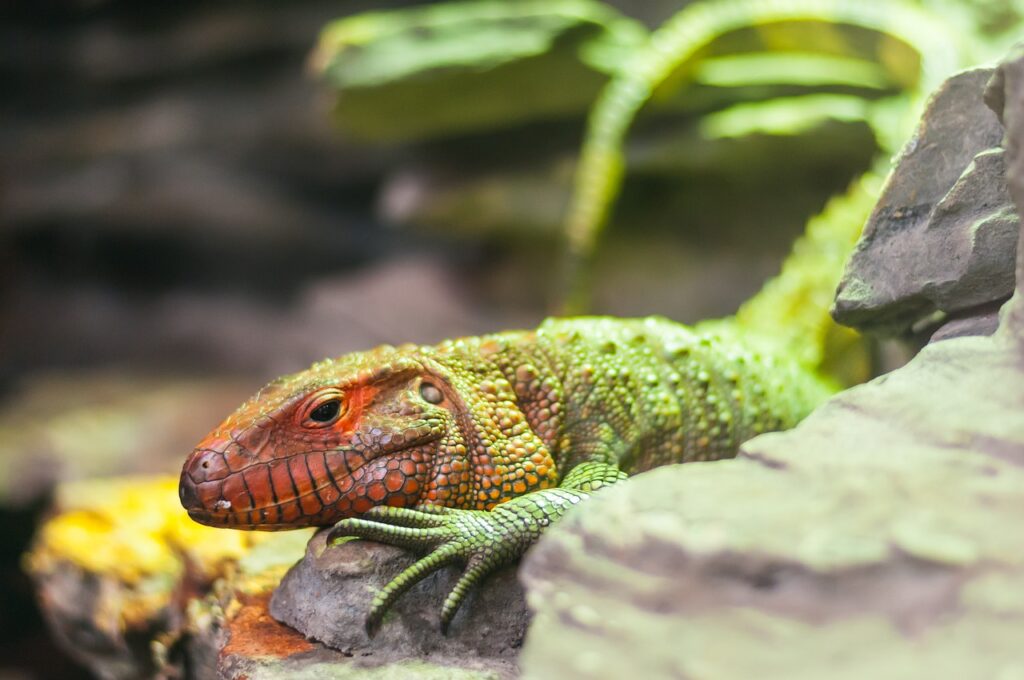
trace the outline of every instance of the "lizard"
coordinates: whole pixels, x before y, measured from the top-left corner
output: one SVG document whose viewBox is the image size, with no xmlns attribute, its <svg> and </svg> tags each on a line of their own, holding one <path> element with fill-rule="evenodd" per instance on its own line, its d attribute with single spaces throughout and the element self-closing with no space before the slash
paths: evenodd
<svg viewBox="0 0 1024 680">
<path fill-rule="evenodd" d="M 704 323 L 692 329 L 660 318 L 624 320 L 601 317 L 550 319 L 533 331 L 516 331 L 445 341 L 436 346 L 386 346 L 314 364 L 310 369 L 271 382 L 210 433 L 188 457 L 179 482 L 180 500 L 195 521 L 215 526 L 269 530 L 333 525 L 331 537 L 356 536 L 426 552 L 425 556 L 399 574 L 374 597 L 366 623 L 371 635 L 396 597 L 435 570 L 460 559 L 467 566 L 442 606 L 442 626 L 448 625 L 471 587 L 493 570 L 517 559 L 551 524 L 599 489 L 656 466 L 731 457 L 746 438 L 794 425 L 833 390 L 819 374 L 834 327 L 819 322 L 842 265 L 877 194 L 871 173 L 813 221 L 778 277 L 726 324 Z M 933 78 L 948 71 L 949 40 L 910 5 L 876 7 L 854 1 L 784 0 L 769 6 L 754 0 L 691 4 L 655 33 L 635 63 L 610 82 L 592 111 L 566 229 L 576 260 L 586 260 L 615 198 L 623 170 L 622 141 L 636 112 L 681 64 L 702 51 L 712 38 L 756 23 L 759 27 L 820 17 L 893 36 L 918 50 L 921 64 L 917 93 L 930 91 Z M 772 336 L 773 345 L 761 344 L 757 338 Z"/>
<path fill-rule="evenodd" d="M 546 320 L 534 331 L 512 331 L 445 341 L 435 346 L 385 346 L 315 363 L 307 370 L 274 380 L 245 402 L 197 445 L 182 468 L 179 498 L 193 520 L 210 526 L 265 530 L 334 525 L 329 540 L 351 535 L 428 553 L 378 591 L 366 619 L 371 636 L 394 600 L 425 576 L 459 560 L 467 566 L 442 605 L 441 626 L 446 629 L 470 588 L 493 570 L 517 560 L 550 524 L 601 488 L 660 465 L 731 458 L 743 441 L 760 433 L 792 427 L 832 390 L 804 366 L 728 333 L 691 328 L 662 318 L 577 317 Z"/>
</svg>

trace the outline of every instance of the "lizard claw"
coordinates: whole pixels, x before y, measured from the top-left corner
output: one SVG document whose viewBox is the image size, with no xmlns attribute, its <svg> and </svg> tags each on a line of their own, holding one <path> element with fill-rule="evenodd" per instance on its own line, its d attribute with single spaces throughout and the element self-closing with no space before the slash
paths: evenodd
<svg viewBox="0 0 1024 680">
<path fill-rule="evenodd" d="M 535 537 L 534 532 L 526 529 L 518 513 L 507 511 L 500 505 L 490 512 L 423 506 L 412 509 L 381 506 L 372 509 L 361 517 L 342 520 L 335 525 L 328 536 L 328 542 L 334 545 L 340 538 L 354 536 L 428 553 L 397 575 L 377 593 L 372 602 L 366 623 L 367 634 L 372 637 L 377 631 L 385 615 L 397 598 L 430 574 L 454 562 L 465 562 L 466 568 L 445 600 L 441 611 L 441 629 L 445 632 L 471 588 L 495 569 L 518 558 Z"/>
</svg>

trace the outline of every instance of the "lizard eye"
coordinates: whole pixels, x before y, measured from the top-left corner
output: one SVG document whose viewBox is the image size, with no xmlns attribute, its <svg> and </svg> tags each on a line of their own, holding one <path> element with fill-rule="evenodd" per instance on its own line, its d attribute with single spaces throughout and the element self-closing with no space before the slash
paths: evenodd
<svg viewBox="0 0 1024 680">
<path fill-rule="evenodd" d="M 328 391 L 312 401 L 306 412 L 305 421 L 306 427 L 321 427 L 330 424 L 337 420 L 342 411 L 342 396 L 336 391 Z"/>
<path fill-rule="evenodd" d="M 334 419 L 340 411 L 340 400 L 336 399 L 332 399 L 319 405 L 311 411 L 309 416 L 311 420 L 321 423 L 325 423 Z"/>
<path fill-rule="evenodd" d="M 440 404 L 444 399 L 444 394 L 438 387 L 431 383 L 423 381 L 420 385 L 419 391 L 422 398 L 427 402 L 431 404 Z"/>
</svg>

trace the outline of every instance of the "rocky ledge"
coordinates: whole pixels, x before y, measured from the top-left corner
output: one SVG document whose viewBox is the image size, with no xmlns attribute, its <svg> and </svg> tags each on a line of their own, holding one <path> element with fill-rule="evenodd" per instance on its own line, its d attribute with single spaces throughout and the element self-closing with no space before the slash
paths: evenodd
<svg viewBox="0 0 1024 680">
<path fill-rule="evenodd" d="M 789 432 L 760 436 L 744 445 L 737 460 L 661 468 L 597 496 L 540 540 L 521 570 L 535 618 L 520 659 L 524 677 L 618 678 L 623 677 L 766 678 L 1007 678 L 1024 674 L 1024 248 L 1017 248 L 1015 296 L 1001 310 L 998 330 L 991 336 L 934 338 L 906 367 L 838 395 Z M 1007 127 L 1005 157 L 1009 191 L 963 190 L 983 165 L 970 147 L 972 116 L 958 116 L 940 139 L 930 138 L 928 114 L 911 145 L 926 143 L 922 153 L 937 160 L 960 158 L 968 167 L 935 172 L 962 186 L 937 195 L 937 206 L 923 210 L 918 230 L 887 211 L 884 197 L 859 250 L 861 261 L 880 248 L 882 265 L 860 268 L 853 262 L 866 304 L 859 306 L 859 320 L 869 319 L 871 310 L 889 313 L 902 304 L 903 320 L 915 321 L 926 299 L 932 309 L 946 309 L 939 287 L 904 279 L 939 262 L 912 246 L 952 194 L 979 202 L 963 214 L 983 215 L 976 224 L 1020 225 L 995 199 L 1012 195 L 1018 211 L 1024 206 L 1024 51 L 1017 51 L 993 76 L 986 98 Z M 897 199 L 915 183 L 927 183 L 913 147 L 903 153 L 885 196 Z M 981 99 L 979 72 L 958 77 Z M 986 223 L 989 207 L 1007 218 Z M 932 147 L 944 140 L 960 149 Z"/>
<path fill-rule="evenodd" d="M 406 550 L 355 539 L 338 546 L 327 546 L 327 531 L 321 531 L 308 544 L 304 558 L 287 573 L 270 602 L 270 614 L 308 637 L 369 663 L 388 663 L 406 658 L 446 658 L 457 665 L 474 658 L 497 671 L 512 670 L 530 619 L 514 568 L 507 568 L 489 578 L 486 586 L 475 590 L 460 609 L 445 635 L 441 633 L 440 614 L 442 600 L 455 584 L 462 570 L 457 567 L 446 568 L 425 579 L 400 598 L 386 617 L 380 629 L 372 638 L 367 636 L 364 624 L 374 593 L 417 558 Z"/>
</svg>

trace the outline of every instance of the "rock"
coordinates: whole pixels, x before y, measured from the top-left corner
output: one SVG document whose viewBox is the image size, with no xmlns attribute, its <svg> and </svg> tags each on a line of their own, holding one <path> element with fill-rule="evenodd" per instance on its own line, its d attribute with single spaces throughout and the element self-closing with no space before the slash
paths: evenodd
<svg viewBox="0 0 1024 680">
<path fill-rule="evenodd" d="M 492 660 L 496 669 L 512 669 L 524 636 L 529 617 L 522 591 L 516 579 L 514 568 L 508 568 L 491 577 L 466 600 L 445 635 L 440 630 L 441 604 L 461 573 L 461 567 L 449 567 L 426 579 L 400 598 L 386 617 L 378 633 L 372 638 L 367 637 L 364 625 L 374 592 L 417 559 L 407 551 L 366 541 L 350 541 L 340 546 L 327 548 L 325 531 L 317 534 L 309 543 L 305 556 L 284 578 L 271 600 L 270 611 L 276 619 L 333 648 L 375 664 L 410 658 L 453 659 L 461 666 L 464 660 Z"/>
<path fill-rule="evenodd" d="M 976 68 L 949 78 L 932 97 L 913 138 L 907 143 L 847 266 L 834 303 L 833 314 L 838 322 L 868 331 L 896 335 L 924 329 L 934 330 L 933 318 L 942 321 L 951 316 L 961 318 L 956 334 L 992 332 L 990 309 L 1006 300 L 1013 291 L 1013 266 L 1019 220 L 1006 188 L 1003 168 L 1002 129 L 996 116 L 986 107 L 981 95 L 993 69 Z M 963 316 L 980 316 L 974 325 L 963 322 Z"/>
<path fill-rule="evenodd" d="M 154 654 L 154 645 L 166 652 L 182 634 L 187 603 L 201 594 L 254 544 L 270 539 L 273 535 L 222 531 L 196 524 L 188 518 L 177 497 L 177 476 L 148 478 L 134 477 L 69 483 L 59 486 L 53 516 L 39 530 L 24 564 L 31 575 L 43 613 L 57 642 L 73 657 L 102 678 L 150 677 L 169 660 Z"/>
<path fill-rule="evenodd" d="M 291 566 L 303 555 L 311 531 L 271 533 L 225 531 L 197 525 L 189 520 L 177 501 L 177 478 L 94 480 L 61 486 L 56 515 L 42 527 L 26 560 L 51 631 L 62 647 L 99 677 L 110 679 L 173 677 L 239 679 L 312 677 L 501 679 L 514 677 L 514 658 L 483 658 L 467 654 L 461 658 L 401 659 L 399 654 L 377 655 L 342 653 L 306 639 L 302 634 L 274 620 L 267 609 L 271 593 Z"/>
<path fill-rule="evenodd" d="M 475 629 L 438 644 L 437 621 L 418 614 L 409 620 L 416 625 L 408 629 L 389 618 L 379 636 L 368 642 L 361 623 L 372 594 L 364 570 L 409 564 L 402 551 L 377 544 L 354 542 L 316 557 L 324 549 L 324 531 L 307 541 L 308 532 L 284 532 L 250 550 L 210 596 L 196 601 L 188 609 L 185 661 L 191 675 L 201 678 L 249 679 L 304 678 L 390 678 L 499 680 L 515 677 L 515 648 L 500 654 L 482 655 L 461 646 L 456 642 L 476 635 L 478 648 L 496 649 L 501 640 L 487 637 L 493 630 Z M 303 620 L 291 622 L 301 629 L 313 628 L 324 633 L 323 637 L 350 644 L 344 651 L 334 650 L 275 620 L 281 609 Z M 510 572 L 498 577 L 509 593 L 514 590 L 520 615 L 526 617 L 521 593 Z M 271 601 L 271 593 L 289 567 L 301 556 L 306 545 L 306 557 L 291 569 Z M 429 590 L 421 587 L 407 595 L 427 611 L 421 591 Z M 413 637 L 424 646 L 407 646 Z M 496 610 L 490 616 L 497 618 L 508 610 Z M 336 569 L 317 570 L 328 564 Z M 377 573 L 381 583 L 386 575 Z M 519 640 L 524 624 L 520 621 Z"/>
<path fill-rule="evenodd" d="M 1024 360 L 1000 338 L 957 338 L 928 346 L 905 368 L 833 399 L 792 432 L 757 438 L 744 446 L 739 460 L 659 469 L 606 492 L 547 535 L 527 558 L 522 574 L 536 618 L 520 660 L 525 676 L 721 678 L 774 677 L 989 677 L 1022 670 L 1019 640 L 1007 630 L 1024 625 L 1024 555 L 1017 549 L 1024 537 L 1018 518 L 1024 510 Z"/>
<path fill-rule="evenodd" d="M 1010 192 L 1019 210 L 1024 210 L 1024 126 L 1024 51 L 1024 45 L 1018 44 L 1011 52 L 1010 57 L 998 68 L 986 93 L 986 100 L 1000 116 L 1007 128 L 1006 151 L 1007 172 Z M 1021 288 L 1024 283 L 1024 234 L 1018 244 L 1016 274 L 1018 289 L 1005 310 L 1005 322 L 1002 327 L 1009 340 L 1024 349 L 1024 293 Z"/>
<path fill-rule="evenodd" d="M 834 397 L 792 431 L 761 436 L 744 444 L 736 460 L 659 468 L 601 493 L 546 534 L 526 559 L 521 573 L 535 617 L 520 660 L 524 678 L 557 677 L 816 678 L 1011 677 L 1024 673 L 1018 630 L 1024 625 L 1024 528 L 1019 521 L 1024 508 L 1024 254 L 1018 251 L 1018 285 L 1014 298 L 1003 307 L 999 330 L 991 337 L 956 337 L 926 346 L 906 367 Z M 1024 164 L 1019 149 L 1024 136 L 1024 55 L 1001 66 L 1006 88 L 1007 164 L 1012 196 L 1024 207 Z M 913 322 L 919 309 L 893 300 L 886 322 L 898 327 Z M 897 176 L 890 183 L 890 198 L 896 187 L 912 195 L 911 180 Z M 969 138 L 950 126 L 944 134 Z M 930 183 L 913 167 L 910 176 Z M 972 91 L 983 79 L 971 75 Z"/>
</svg>

